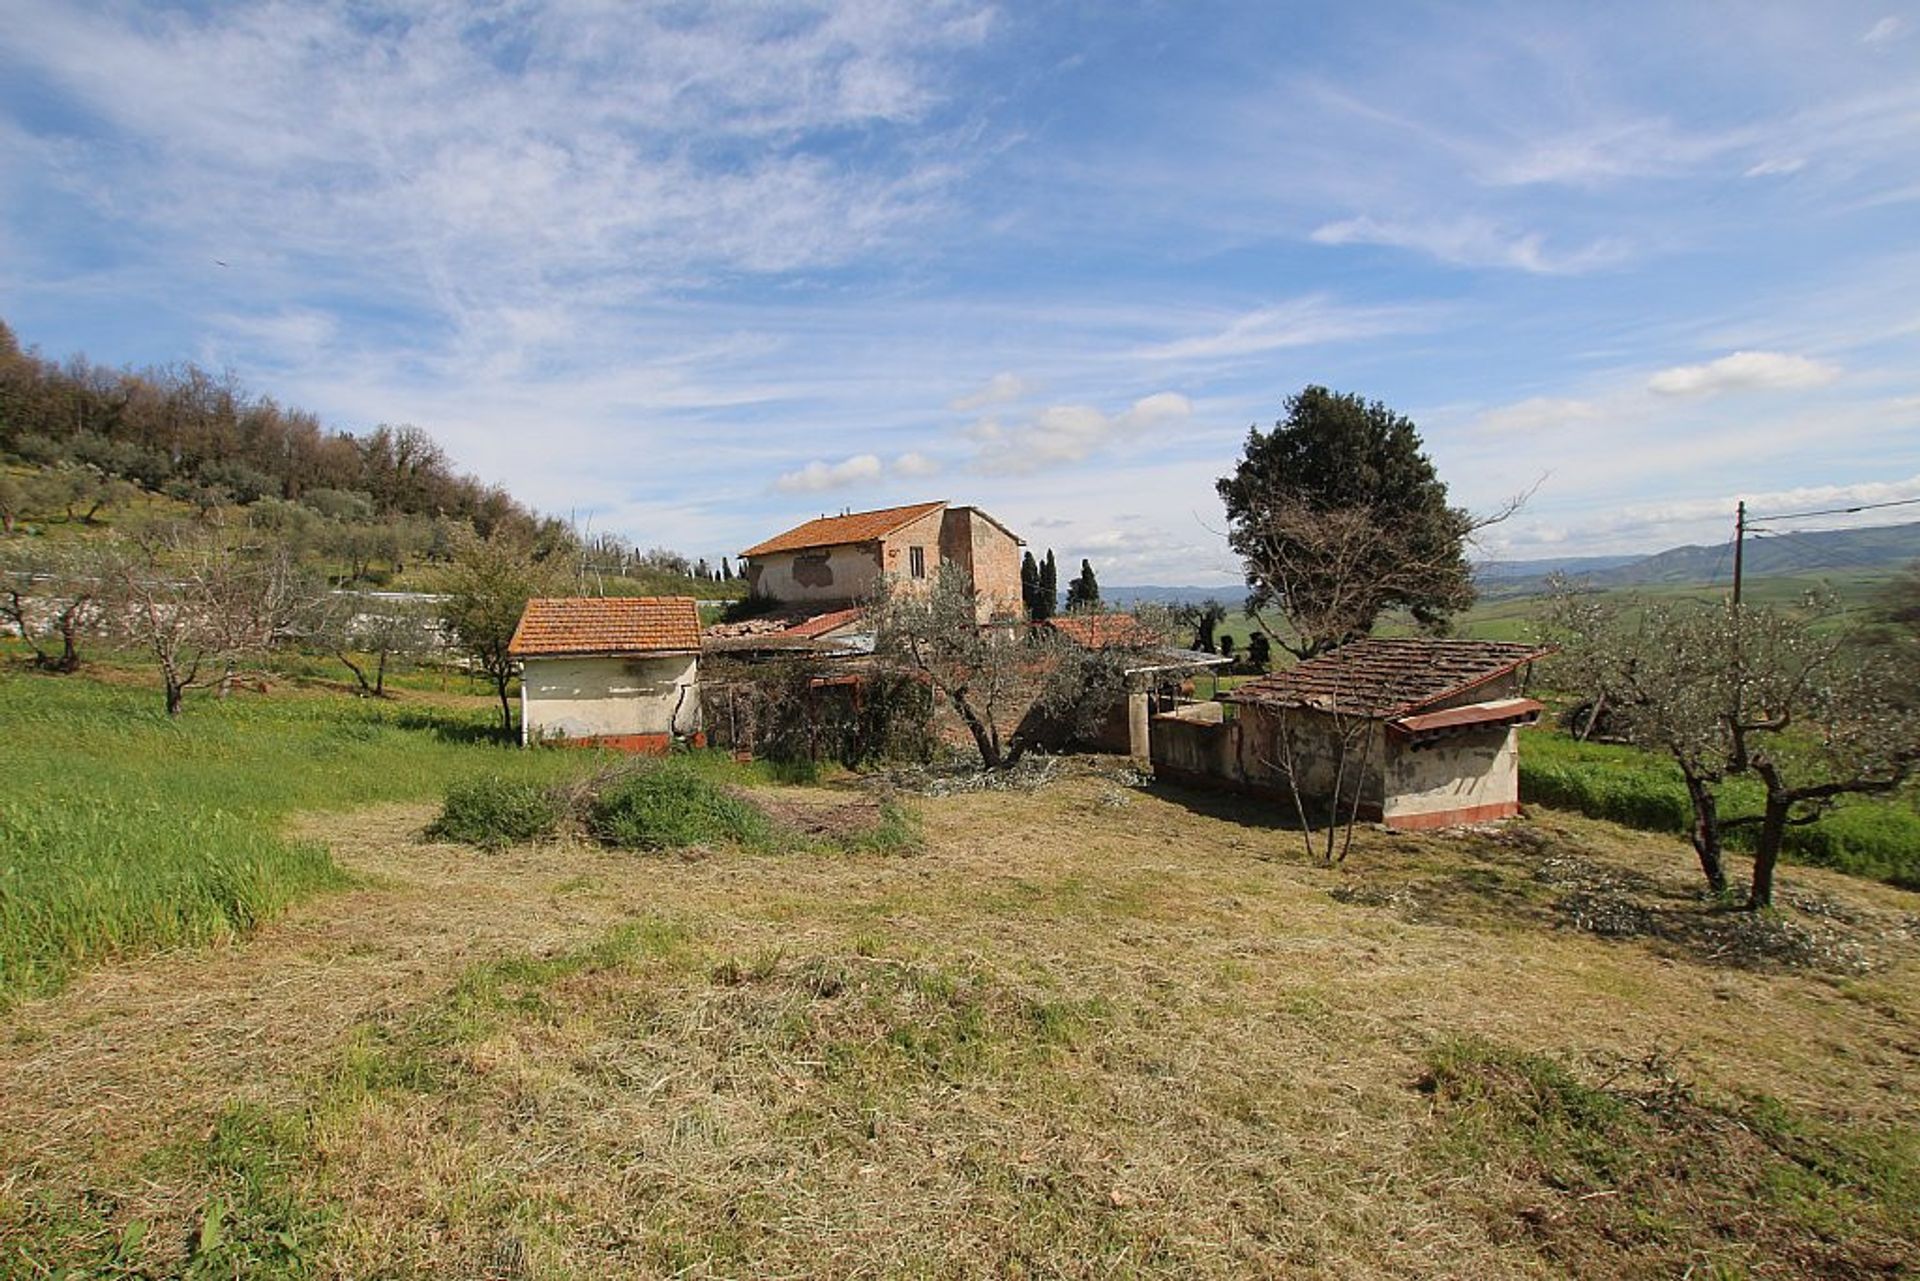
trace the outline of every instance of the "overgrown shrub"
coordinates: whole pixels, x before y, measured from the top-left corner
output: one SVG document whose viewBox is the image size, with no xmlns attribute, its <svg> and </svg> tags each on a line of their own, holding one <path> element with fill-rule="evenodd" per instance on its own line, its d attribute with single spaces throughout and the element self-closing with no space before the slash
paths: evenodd
<svg viewBox="0 0 1920 1281">
<path fill-rule="evenodd" d="M 599 789 L 588 805 L 587 826 L 595 838 L 622 848 L 660 850 L 722 841 L 754 846 L 768 841 L 772 833 L 770 822 L 762 811 L 712 778 L 679 761 L 671 760 L 623 774 Z"/>
<path fill-rule="evenodd" d="M 553 834 L 562 815 L 562 805 L 550 789 L 530 781 L 490 775 L 454 785 L 449 789 L 440 815 L 426 830 L 432 838 L 496 849 Z"/>
</svg>

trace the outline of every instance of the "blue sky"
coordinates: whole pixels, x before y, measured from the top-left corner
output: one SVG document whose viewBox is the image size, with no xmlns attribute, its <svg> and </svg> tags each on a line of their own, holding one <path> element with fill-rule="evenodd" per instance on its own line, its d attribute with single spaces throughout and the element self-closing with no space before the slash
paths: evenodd
<svg viewBox="0 0 1920 1281">
<path fill-rule="evenodd" d="M 1212 484 L 1294 390 L 1315 382 L 1380 398 L 1415 419 L 1457 500 L 1484 509 L 1539 481 L 1525 514 L 1489 533 L 1486 554 L 1513 557 L 1611 552 L 1725 538 L 1737 496 L 1764 512 L 1920 495 L 1920 5 L 1728 4 L 830 3 L 247 3 L 177 6 L 0 0 L 0 315 L 47 354 L 140 365 L 191 358 L 352 430 L 408 421 L 429 428 L 464 465 L 543 508 L 653 544 L 717 556 L 819 512 L 941 497 L 979 503 L 1067 561 L 1091 556 L 1106 582 L 1235 582 Z"/>
</svg>

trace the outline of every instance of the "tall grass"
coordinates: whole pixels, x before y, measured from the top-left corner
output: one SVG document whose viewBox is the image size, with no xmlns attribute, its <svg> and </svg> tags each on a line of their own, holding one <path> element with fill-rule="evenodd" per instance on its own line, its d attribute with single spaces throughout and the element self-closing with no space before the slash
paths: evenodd
<svg viewBox="0 0 1920 1281">
<path fill-rule="evenodd" d="M 485 771 L 547 780 L 596 766 L 589 753 L 523 753 L 490 737 L 490 711 L 431 711 L 345 697 L 239 695 L 224 701 L 195 699 L 177 722 L 169 722 L 150 688 L 0 671 L 0 1004 L 57 988 L 78 966 L 100 958 L 211 941 L 244 932 L 297 899 L 347 880 L 321 847 L 280 834 L 289 813 L 438 796 L 451 782 Z"/>
<path fill-rule="evenodd" d="M 1579 742 L 1563 734 L 1536 730 L 1523 738 L 1520 771 L 1521 796 L 1524 801 L 1571 810 L 1648 831 L 1685 833 L 1691 830 L 1691 805 L 1676 766 L 1664 758 L 1631 747 Z M 1815 825 L 1788 829 L 1782 855 L 1793 862 L 1827 867 L 1920 890 L 1920 815 L 1908 799 L 1853 798 L 1844 801 Z M 1764 791 L 1754 779 L 1734 778 L 1719 789 L 1722 819 L 1760 812 Z M 1727 831 L 1725 841 L 1732 850 L 1752 850 L 1756 829 L 1750 826 Z"/>
</svg>

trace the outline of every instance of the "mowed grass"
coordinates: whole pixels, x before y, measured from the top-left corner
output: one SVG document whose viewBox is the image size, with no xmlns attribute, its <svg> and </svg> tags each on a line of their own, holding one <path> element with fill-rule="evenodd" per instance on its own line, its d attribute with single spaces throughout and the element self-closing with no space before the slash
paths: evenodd
<svg viewBox="0 0 1920 1281">
<path fill-rule="evenodd" d="M 1347 868 L 1318 868 L 1259 805 L 1129 783 L 1130 773 L 1080 765 L 1046 786 L 916 798 L 925 844 L 911 854 L 721 844 L 650 854 L 563 836 L 487 853 L 415 839 L 433 806 L 382 807 L 318 827 L 365 885 L 238 949 L 180 954 L 98 975 L 0 1027 L 0 1274 L 417 1276 L 1428 1277 L 1892 1276 L 1920 1247 L 1915 1205 L 1920 948 L 1897 928 L 1917 899 L 1886 886 L 1798 869 L 1790 880 L 1827 900 L 1826 917 L 1780 913 L 1796 929 L 1840 922 L 1869 950 L 1864 972 L 1733 966 L 1715 940 L 1596 935 L 1562 902 L 1569 868 L 1700 925 L 1747 917 L 1699 902 L 1684 845 L 1568 815 L 1453 835 L 1360 834 Z M 871 803 L 846 785 L 748 790 L 755 804 L 826 809 Z"/>
<path fill-rule="evenodd" d="M 5 733 L 0 739 L 0 1003 L 56 989 L 81 964 L 107 957 L 203 943 L 244 933 L 300 897 L 347 882 L 321 845 L 284 836 L 281 823 L 291 813 L 437 796 L 452 782 L 480 772 L 505 772 L 542 781 L 590 767 L 592 760 L 575 754 L 521 752 L 492 738 L 488 709 L 387 703 L 339 696 L 237 693 L 224 701 L 196 695 L 176 722 L 163 716 L 158 693 L 136 679 L 123 683 L 13 671 L 0 671 Z"/>
<path fill-rule="evenodd" d="M 1685 833 L 1691 829 L 1691 805 L 1677 767 L 1662 757 L 1628 746 L 1579 741 L 1566 734 L 1544 728 L 1522 734 L 1520 780 L 1522 801 L 1570 810 L 1647 831 Z M 1782 853 L 1789 861 L 1826 867 L 1920 890 L 1920 814 L 1910 796 L 1845 798 L 1816 824 L 1788 828 Z M 1723 819 L 1760 813 L 1764 791 L 1756 780 L 1736 776 L 1719 787 L 1719 810 Z M 1729 849 L 1751 851 L 1758 828 L 1750 825 L 1727 830 L 1724 840 Z"/>
</svg>

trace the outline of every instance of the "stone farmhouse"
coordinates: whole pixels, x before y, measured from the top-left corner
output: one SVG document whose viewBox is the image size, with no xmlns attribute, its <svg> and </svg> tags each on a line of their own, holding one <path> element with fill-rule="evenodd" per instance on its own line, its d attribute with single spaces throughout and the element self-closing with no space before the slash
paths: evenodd
<svg viewBox="0 0 1920 1281">
<path fill-rule="evenodd" d="M 1020 561 L 1022 540 L 980 508 L 933 501 L 904 506 L 815 518 L 740 552 L 751 593 L 787 606 L 814 606 L 823 611 L 855 604 L 870 597 L 883 575 L 909 590 L 928 587 L 941 564 L 955 565 L 966 573 L 980 602 L 980 622 L 1021 617 Z"/>
<path fill-rule="evenodd" d="M 522 663 L 521 700 L 522 743 L 562 741 L 650 754 L 665 754 L 676 740 L 703 745 L 698 684 L 701 632 L 697 603 L 688 597 L 612 598 L 539 598 L 529 601 L 510 644 L 509 654 Z"/>
<path fill-rule="evenodd" d="M 1537 721 L 1543 705 L 1524 694 L 1533 661 L 1552 651 L 1527 644 L 1462 640 L 1367 638 L 1237 688 L 1218 702 L 1195 703 L 1152 718 L 1151 757 L 1157 778 L 1291 799 L 1294 785 L 1309 800 L 1329 797 L 1343 763 L 1345 780 L 1358 779 L 1360 817 L 1402 829 L 1426 829 L 1509 817 L 1519 813 L 1517 728 Z"/>
</svg>

